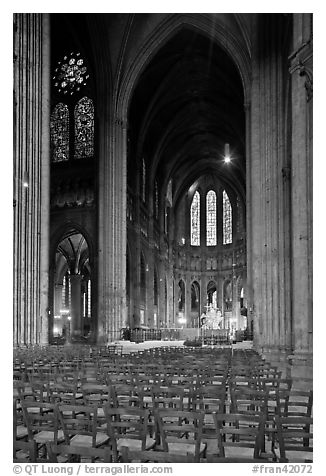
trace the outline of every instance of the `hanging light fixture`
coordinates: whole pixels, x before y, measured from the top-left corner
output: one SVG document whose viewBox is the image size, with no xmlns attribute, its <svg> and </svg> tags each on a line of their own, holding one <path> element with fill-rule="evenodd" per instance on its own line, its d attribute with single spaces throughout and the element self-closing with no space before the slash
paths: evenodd
<svg viewBox="0 0 326 476">
<path fill-rule="evenodd" d="M 224 162 L 226 163 L 230 163 L 231 159 L 230 154 L 230 148 L 229 143 L 227 143 L 225 144 L 224 157 Z"/>
<path fill-rule="evenodd" d="M 29 180 L 27 171 L 25 171 L 23 175 L 23 187 L 28 188 L 29 186 Z"/>
</svg>

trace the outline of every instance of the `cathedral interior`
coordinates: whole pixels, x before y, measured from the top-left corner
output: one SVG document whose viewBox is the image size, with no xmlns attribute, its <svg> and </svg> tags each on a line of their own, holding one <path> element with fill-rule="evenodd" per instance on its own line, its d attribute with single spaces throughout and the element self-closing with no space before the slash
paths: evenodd
<svg viewBox="0 0 326 476">
<path fill-rule="evenodd" d="M 184 340 L 200 334 L 205 327 L 219 334 L 241 334 L 261 357 L 285 370 L 286 375 L 311 379 L 313 342 L 312 269 L 312 14 L 254 13 L 140 13 L 134 14 L 86 13 L 14 14 L 14 271 L 13 348 L 67 344 L 99 346 L 118 341 L 124 328 L 150 330 L 152 337 L 177 330 Z"/>
</svg>

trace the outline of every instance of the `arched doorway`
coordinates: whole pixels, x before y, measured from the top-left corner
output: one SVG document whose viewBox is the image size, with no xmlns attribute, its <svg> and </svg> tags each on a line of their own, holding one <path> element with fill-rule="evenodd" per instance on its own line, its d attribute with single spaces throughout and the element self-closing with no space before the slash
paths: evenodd
<svg viewBox="0 0 326 476">
<path fill-rule="evenodd" d="M 185 284 L 183 280 L 181 279 L 178 284 L 178 302 L 177 313 L 178 311 L 177 317 L 177 323 L 183 327 L 186 325 L 187 321 L 185 314 Z"/>
<path fill-rule="evenodd" d="M 200 287 L 198 282 L 194 281 L 191 286 L 191 327 L 196 328 L 194 327 L 199 327 L 200 309 Z"/>
<path fill-rule="evenodd" d="M 216 309 L 218 308 L 217 289 L 216 284 L 214 281 L 210 281 L 207 286 L 207 309 Z"/>
<path fill-rule="evenodd" d="M 53 315 L 52 328 L 50 328 L 50 340 L 53 341 L 63 342 L 86 341 L 90 339 L 94 331 L 94 323 L 92 291 L 92 271 L 90 263 L 90 256 L 89 247 L 86 239 L 80 231 L 76 230 L 72 230 L 63 236 L 56 247 L 54 261 L 53 286 Z"/>
</svg>

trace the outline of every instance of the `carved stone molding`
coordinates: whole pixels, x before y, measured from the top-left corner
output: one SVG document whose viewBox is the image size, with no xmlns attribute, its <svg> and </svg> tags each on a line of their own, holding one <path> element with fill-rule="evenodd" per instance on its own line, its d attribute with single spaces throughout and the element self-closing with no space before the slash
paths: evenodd
<svg viewBox="0 0 326 476">
<path fill-rule="evenodd" d="M 307 103 L 311 100 L 313 96 L 313 68 L 312 64 L 313 60 L 312 47 L 312 42 L 310 41 L 305 43 L 288 57 L 292 64 L 289 69 L 290 74 L 293 74 L 294 72 L 298 72 L 300 76 L 305 77 L 305 84 L 304 84 L 306 91 Z"/>
<path fill-rule="evenodd" d="M 51 209 L 57 208 L 72 207 L 93 206 L 95 201 L 94 190 L 94 185 L 92 180 L 84 180 L 78 178 L 70 180 L 68 179 L 56 183 L 51 191 Z"/>
</svg>

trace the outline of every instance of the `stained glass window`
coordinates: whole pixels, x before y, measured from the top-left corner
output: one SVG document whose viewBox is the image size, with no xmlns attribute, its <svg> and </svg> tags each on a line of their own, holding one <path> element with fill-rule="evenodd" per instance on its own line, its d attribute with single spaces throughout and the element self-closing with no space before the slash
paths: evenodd
<svg viewBox="0 0 326 476">
<path fill-rule="evenodd" d="M 67 284 L 67 280 L 65 275 L 63 278 L 62 291 L 62 306 L 61 304 L 62 309 L 65 309 L 66 305 Z"/>
<path fill-rule="evenodd" d="M 54 76 L 53 77 L 54 85 L 60 93 L 73 95 L 74 92 L 80 91 L 81 87 L 86 85 L 89 75 L 87 72 L 87 68 L 84 60 L 79 53 L 70 52 L 70 55 L 64 57 L 62 61 L 58 61 Z"/>
<path fill-rule="evenodd" d="M 228 244 L 232 243 L 232 207 L 229 198 L 227 194 L 224 189 L 223 194 L 223 244 Z"/>
<path fill-rule="evenodd" d="M 83 98 L 79 100 L 75 107 L 74 117 L 75 121 L 75 158 L 92 157 L 94 154 L 94 110 L 93 101 L 87 97 L 83 97 Z"/>
<path fill-rule="evenodd" d="M 141 191 L 142 201 L 145 202 L 146 200 L 146 166 L 144 158 L 142 160 L 142 184 Z"/>
<path fill-rule="evenodd" d="M 211 189 L 206 196 L 206 240 L 207 246 L 216 246 L 216 193 Z"/>
<path fill-rule="evenodd" d="M 55 107 L 52 113 L 50 123 L 51 141 L 52 161 L 57 162 L 65 161 L 69 159 L 69 111 L 67 105 L 60 103 L 55 106 Z"/>
<path fill-rule="evenodd" d="M 200 244 L 200 195 L 198 191 L 195 192 L 195 193 L 192 201 L 190 214 L 191 216 L 191 245 L 194 246 L 199 246 Z"/>
<path fill-rule="evenodd" d="M 166 197 L 169 204 L 172 208 L 173 202 L 172 185 L 172 179 L 170 179 L 168 183 L 167 189 L 167 193 Z"/>
<path fill-rule="evenodd" d="M 155 218 L 158 219 L 159 204 L 158 189 L 158 185 L 156 179 L 155 182 L 154 187 L 155 191 L 154 189 L 155 198 L 154 196 L 155 201 L 154 205 L 155 213 Z"/>
<path fill-rule="evenodd" d="M 88 317 L 91 317 L 91 280 L 88 280 L 87 296 L 88 298 L 87 305 L 88 303 L 87 309 L 87 313 Z"/>
</svg>

